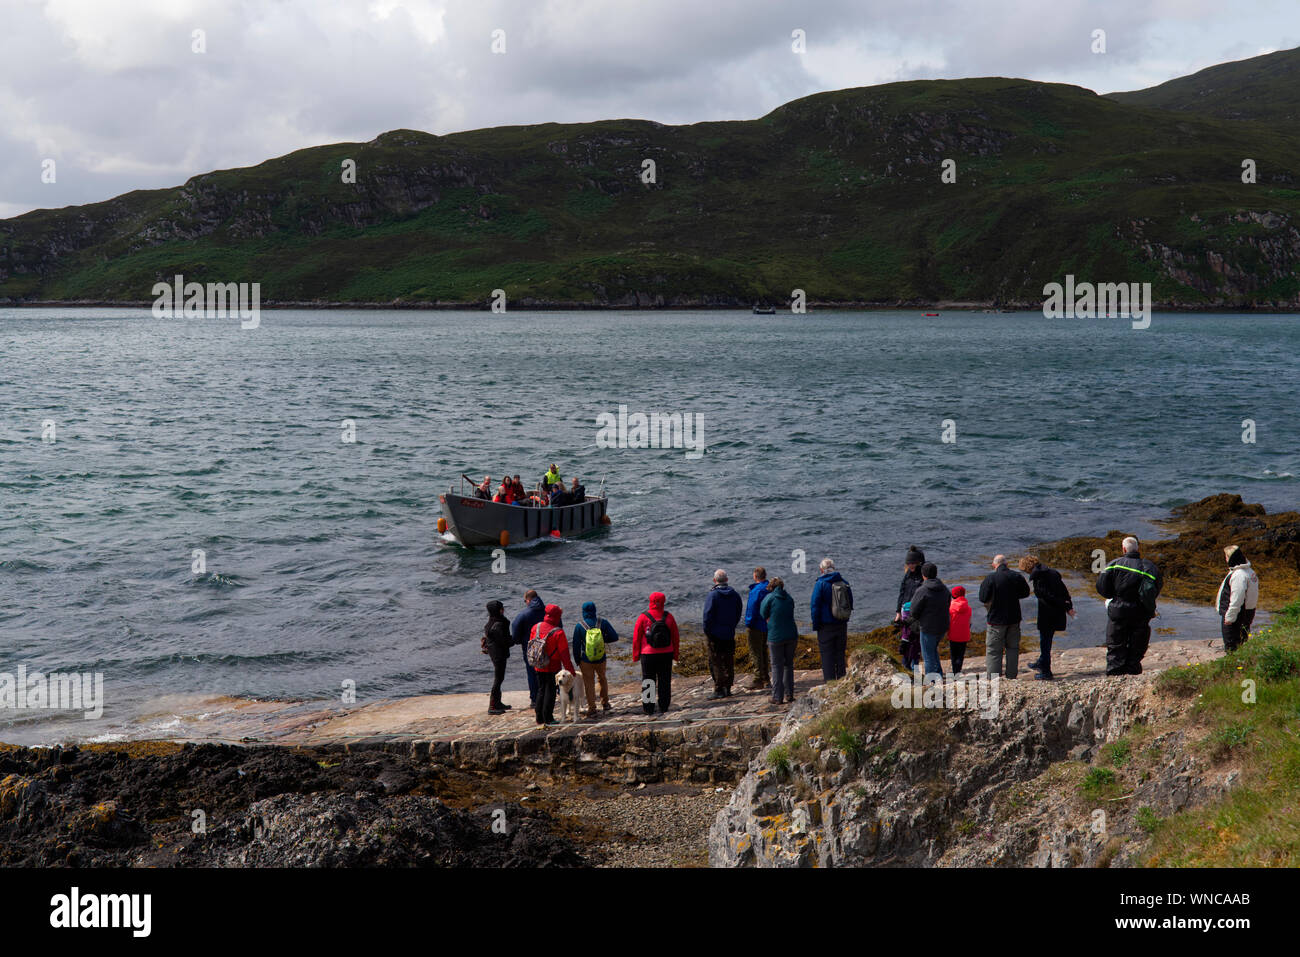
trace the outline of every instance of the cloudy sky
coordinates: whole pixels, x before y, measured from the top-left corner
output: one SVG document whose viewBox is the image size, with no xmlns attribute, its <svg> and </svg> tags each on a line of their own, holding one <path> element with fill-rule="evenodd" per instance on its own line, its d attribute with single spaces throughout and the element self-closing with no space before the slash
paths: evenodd
<svg viewBox="0 0 1300 957">
<path fill-rule="evenodd" d="M 637 117 L 672 123 L 758 117 L 790 99 L 820 91 L 909 79 L 1001 75 L 1077 84 L 1102 92 L 1141 88 L 1221 62 L 1300 45 L 1293 0 L 576 0 L 0 0 L 0 219 L 36 208 L 95 202 L 135 188 L 173 186 L 202 171 L 253 164 L 301 147 L 367 139 L 402 126 L 441 133 L 498 125 Z M 1106 54 L 1090 51 L 1095 29 L 1106 30 Z M 798 28 L 806 35 L 806 53 L 793 53 L 791 33 Z M 54 159 L 55 183 L 42 182 L 43 162 Z M 504 31 L 505 53 L 491 51 L 495 30 Z M 195 52 L 195 30 L 203 30 L 204 52 Z"/>
</svg>

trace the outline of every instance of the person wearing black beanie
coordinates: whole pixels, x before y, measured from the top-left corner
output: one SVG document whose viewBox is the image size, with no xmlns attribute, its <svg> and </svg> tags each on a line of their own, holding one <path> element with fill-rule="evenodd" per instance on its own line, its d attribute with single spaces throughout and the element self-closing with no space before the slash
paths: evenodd
<svg viewBox="0 0 1300 957">
<path fill-rule="evenodd" d="M 1224 548 L 1225 559 L 1229 570 L 1220 587 L 1215 602 L 1220 618 L 1221 633 L 1226 652 L 1232 652 L 1249 638 L 1249 631 L 1256 613 L 1259 589 L 1259 582 L 1257 574 L 1239 547 L 1234 544 Z"/>
<path fill-rule="evenodd" d="M 484 633 L 481 644 L 482 652 L 488 655 L 494 667 L 494 681 L 490 692 L 489 707 L 489 714 L 502 714 L 512 706 L 502 703 L 501 693 L 511 642 L 510 620 L 504 615 L 504 604 L 496 600 L 487 602 L 488 620 L 484 627 Z"/>
<path fill-rule="evenodd" d="M 903 606 L 910 602 L 913 594 L 922 583 L 921 566 L 925 561 L 924 552 L 915 546 L 909 546 L 906 554 L 904 574 L 899 590 L 894 621 L 903 624 L 900 633 L 900 652 L 905 667 L 910 671 L 921 658 L 920 635 L 919 629 L 909 627 L 903 616 Z"/>
</svg>

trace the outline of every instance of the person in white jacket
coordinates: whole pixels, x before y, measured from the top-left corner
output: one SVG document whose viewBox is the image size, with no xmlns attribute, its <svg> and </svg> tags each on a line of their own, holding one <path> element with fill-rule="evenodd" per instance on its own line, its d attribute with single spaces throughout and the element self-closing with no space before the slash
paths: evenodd
<svg viewBox="0 0 1300 957">
<path fill-rule="evenodd" d="M 1229 570 L 1216 596 L 1216 604 L 1220 617 L 1221 629 L 1225 650 L 1232 652 L 1249 638 L 1249 630 L 1255 616 L 1259 590 L 1258 576 L 1238 546 L 1230 545 L 1223 549 Z"/>
</svg>

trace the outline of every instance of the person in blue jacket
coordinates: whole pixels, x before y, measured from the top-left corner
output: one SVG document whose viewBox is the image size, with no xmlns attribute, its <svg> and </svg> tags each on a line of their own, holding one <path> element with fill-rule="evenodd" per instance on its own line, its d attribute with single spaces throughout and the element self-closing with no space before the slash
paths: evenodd
<svg viewBox="0 0 1300 957">
<path fill-rule="evenodd" d="M 527 662 L 526 650 L 531 629 L 545 618 L 545 605 L 535 590 L 529 589 L 524 594 L 525 608 L 513 620 L 511 627 L 511 636 L 512 642 L 525 648 L 524 659 L 531 702 L 530 707 L 535 708 L 538 686 L 538 681 L 535 671 Z"/>
<path fill-rule="evenodd" d="M 738 593 L 729 586 L 727 572 L 718 568 L 713 577 L 714 584 L 705 601 L 703 616 L 703 626 L 709 650 L 710 670 L 716 687 L 710 699 L 730 697 L 734 677 L 735 643 L 735 631 L 743 615 L 743 603 Z"/>
<path fill-rule="evenodd" d="M 745 614 L 745 621 L 750 652 L 756 676 L 749 690 L 763 690 L 770 686 L 769 648 L 767 638 L 767 624 L 760 612 L 761 605 L 769 590 L 765 567 L 759 566 L 753 570 L 753 583 L 749 585 Z"/>
<path fill-rule="evenodd" d="M 847 583 L 835 569 L 833 561 L 828 557 L 820 562 L 820 575 L 813 588 L 810 603 L 810 607 L 813 627 L 817 634 L 824 681 L 830 681 L 844 676 L 846 672 L 848 618 L 838 619 L 833 612 L 833 589 L 836 583 L 841 583 L 846 594 L 848 610 L 852 608 L 852 592 Z"/>
<path fill-rule="evenodd" d="M 573 660 L 580 670 L 586 693 L 587 707 L 586 720 L 596 719 L 595 683 L 598 676 L 603 709 L 606 713 L 611 710 L 606 673 L 606 654 L 604 650 L 595 658 L 589 658 L 586 653 L 588 631 L 599 628 L 604 645 L 619 641 L 618 633 L 606 619 L 598 617 L 595 604 L 589 601 L 582 604 L 582 620 L 575 625 L 572 635 Z"/>
</svg>

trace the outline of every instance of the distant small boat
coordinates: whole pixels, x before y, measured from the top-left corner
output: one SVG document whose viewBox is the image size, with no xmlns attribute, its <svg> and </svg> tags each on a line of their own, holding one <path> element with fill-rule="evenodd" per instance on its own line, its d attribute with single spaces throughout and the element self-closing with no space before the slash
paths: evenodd
<svg viewBox="0 0 1300 957">
<path fill-rule="evenodd" d="M 438 497 L 444 516 L 437 521 L 439 533 L 449 532 L 464 546 L 502 546 L 548 537 L 568 537 L 582 534 L 609 523 L 607 512 L 607 498 L 602 494 L 595 497 L 588 495 L 582 503 L 558 507 L 510 505 L 476 497 L 472 492 L 465 494 L 453 488 Z"/>
<path fill-rule="evenodd" d="M 925 318 L 926 317 L 939 317 L 940 313 L 924 313 Z"/>
<path fill-rule="evenodd" d="M 767 306 L 756 304 L 753 306 L 752 313 L 755 315 L 774 315 L 776 311 L 774 306 L 767 305 Z"/>
</svg>

